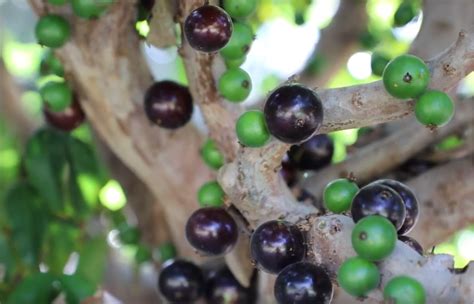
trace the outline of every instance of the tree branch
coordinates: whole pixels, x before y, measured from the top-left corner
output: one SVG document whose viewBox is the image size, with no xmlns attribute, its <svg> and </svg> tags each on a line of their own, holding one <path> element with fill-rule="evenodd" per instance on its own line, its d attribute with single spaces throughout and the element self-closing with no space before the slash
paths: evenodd
<svg viewBox="0 0 474 304">
<path fill-rule="evenodd" d="M 159 48 L 164 48 L 176 45 L 177 41 L 176 40 L 175 26 L 174 17 L 176 9 L 174 1 L 168 0 L 156 0 L 152 10 L 152 17 L 150 21 L 150 31 L 147 37 L 147 41 L 153 45 Z"/>
</svg>

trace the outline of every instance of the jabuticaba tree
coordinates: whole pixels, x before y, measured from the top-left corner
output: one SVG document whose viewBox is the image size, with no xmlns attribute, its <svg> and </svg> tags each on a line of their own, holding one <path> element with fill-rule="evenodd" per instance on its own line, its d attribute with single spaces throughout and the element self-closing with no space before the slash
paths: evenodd
<svg viewBox="0 0 474 304">
<path fill-rule="evenodd" d="M 38 16 L 37 26 L 31 30 L 46 52 L 37 75 L 51 77 L 37 88 L 42 102 L 43 125 L 36 126 L 18 106 L 18 85 L 1 64 L 0 95 L 2 114 L 13 131 L 36 129 L 23 144 L 20 169 L 2 197 L 0 224 L 0 299 L 8 303 L 51 303 L 55 301 L 103 303 L 106 292 L 124 302 L 177 303 L 398 303 L 471 303 L 474 299 L 474 265 L 456 266 L 452 255 L 438 254 L 434 247 L 474 222 L 474 147 L 473 142 L 474 98 L 458 92 L 459 85 L 474 69 L 474 3 L 469 0 L 392 1 L 394 14 L 381 28 L 374 28 L 373 1 L 341 0 L 337 12 L 322 33 L 301 74 L 265 89 L 262 99 L 250 106 L 245 102 L 258 88 L 244 64 L 271 6 L 291 12 L 290 21 L 302 27 L 308 20 L 312 0 L 290 1 L 288 6 L 264 0 L 136 0 L 29 0 L 32 9 Z M 167 78 L 165 74 L 153 79 L 141 48 L 144 39 L 159 48 L 175 47 L 184 67 L 185 81 Z M 135 266 L 153 265 L 148 274 L 155 286 L 127 281 L 117 274 L 120 263 L 108 251 L 108 244 L 126 249 Z M 352 79 L 349 86 L 338 85 L 348 77 L 344 64 L 357 51 L 371 52 L 372 76 L 364 83 Z M 393 32 L 418 20 L 422 11 L 423 19 L 417 38 L 403 50 Z M 118 180 L 129 200 L 118 207 L 110 206 L 101 195 Z M 148 35 L 138 34 L 136 22 L 150 24 Z M 128 289 L 151 293 L 151 297 L 133 298 Z M 191 118 L 198 113 L 202 116 L 206 131 Z"/>
</svg>

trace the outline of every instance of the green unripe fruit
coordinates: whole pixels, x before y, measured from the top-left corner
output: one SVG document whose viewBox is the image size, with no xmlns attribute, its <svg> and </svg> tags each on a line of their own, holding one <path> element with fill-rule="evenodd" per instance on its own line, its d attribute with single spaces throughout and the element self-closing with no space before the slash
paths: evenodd
<svg viewBox="0 0 474 304">
<path fill-rule="evenodd" d="M 67 0 L 48 0 L 48 4 L 49 3 L 53 5 L 63 5 L 67 3 L 69 1 Z"/>
<path fill-rule="evenodd" d="M 232 102 L 240 102 L 245 100 L 249 95 L 252 88 L 251 78 L 247 72 L 239 68 L 231 68 L 221 75 L 218 84 L 218 89 L 221 95 L 228 100 Z"/>
<path fill-rule="evenodd" d="M 49 82 L 40 89 L 40 94 L 43 100 L 47 105 L 49 110 L 56 112 L 60 112 L 64 110 L 69 107 L 72 103 L 73 98 L 73 94 L 71 90 L 68 85 L 64 82 Z"/>
<path fill-rule="evenodd" d="M 412 55 L 402 55 L 397 57 L 388 63 L 383 73 L 383 81 L 386 91 L 391 95 L 397 98 L 404 99 L 417 97 L 425 91 L 430 81 L 430 75 L 427 65 L 419 58 Z"/>
<path fill-rule="evenodd" d="M 47 50 L 49 51 L 45 54 L 45 56 L 42 60 L 41 64 L 40 69 L 41 74 L 44 75 L 53 74 L 62 77 L 64 76 L 64 70 L 63 66 L 61 62 L 54 54 L 51 50 Z"/>
<path fill-rule="evenodd" d="M 224 163 L 224 157 L 222 153 L 221 153 L 212 139 L 208 139 L 203 146 L 202 146 L 200 150 L 200 154 L 204 162 L 211 168 L 216 170 L 220 168 Z"/>
<path fill-rule="evenodd" d="M 245 18 L 252 14 L 255 10 L 257 6 L 257 0 L 223 0 L 222 2 L 224 10 L 233 18 Z"/>
<path fill-rule="evenodd" d="M 359 41 L 361 45 L 364 49 L 372 49 L 379 44 L 380 40 L 375 35 L 368 31 L 366 31 L 362 33 L 359 38 Z"/>
<path fill-rule="evenodd" d="M 371 57 L 371 66 L 372 72 L 374 75 L 381 76 L 383 75 L 383 72 L 387 64 L 389 63 L 390 59 L 378 53 L 373 53 Z"/>
<path fill-rule="evenodd" d="M 423 124 L 429 126 L 441 126 L 449 122 L 453 116 L 454 112 L 454 104 L 452 100 L 446 93 L 439 91 L 434 90 L 430 90 L 425 92 L 417 101 L 415 105 L 415 114 L 418 121 Z"/>
<path fill-rule="evenodd" d="M 394 15 L 394 26 L 399 27 L 403 26 L 407 24 L 416 16 L 416 12 L 414 7 L 412 3 L 406 1 L 402 3 L 401 3 Z"/>
<path fill-rule="evenodd" d="M 236 130 L 237 136 L 241 144 L 250 147 L 263 147 L 270 138 L 270 134 L 267 128 L 263 112 L 256 110 L 252 110 L 254 111 L 249 111 L 242 114 L 237 121 L 236 126 Z"/>
<path fill-rule="evenodd" d="M 337 280 L 340 286 L 348 293 L 353 296 L 358 297 L 364 296 L 369 292 L 377 287 L 380 281 L 380 272 L 375 264 L 359 257 L 354 257 L 346 260 L 340 267 L 337 274 Z"/>
<path fill-rule="evenodd" d="M 198 191 L 198 201 L 201 207 L 219 207 L 223 205 L 224 201 L 225 193 L 217 182 L 218 181 L 210 181 L 201 186 L 201 187 Z"/>
<path fill-rule="evenodd" d="M 62 46 L 69 40 L 71 33 L 70 25 L 67 20 L 62 17 L 58 15 L 49 14 L 44 16 L 39 19 L 36 25 L 35 29 L 35 33 L 38 43 L 44 46 L 54 48 L 58 48 Z"/>
<path fill-rule="evenodd" d="M 130 245 L 131 244 L 136 244 L 139 242 L 140 236 L 140 232 L 137 227 L 132 227 L 125 223 L 123 223 L 118 227 L 119 233 L 119 237 L 122 243 Z"/>
<path fill-rule="evenodd" d="M 355 226 L 352 233 L 352 246 L 359 256 L 370 261 L 378 261 L 385 258 L 391 254 L 395 247 L 397 239 L 397 232 L 394 226 L 387 218 L 377 215 L 373 215 L 362 218 Z"/>
<path fill-rule="evenodd" d="M 168 260 L 171 259 L 175 258 L 177 254 L 176 251 L 176 249 L 173 244 L 169 242 L 164 242 L 166 243 L 161 244 L 158 249 L 159 259 L 161 263 L 163 263 Z"/>
<path fill-rule="evenodd" d="M 135 253 L 135 261 L 137 264 L 141 264 L 145 262 L 150 261 L 152 258 L 152 254 L 149 248 L 144 245 L 141 244 L 137 246 L 137 249 Z"/>
<path fill-rule="evenodd" d="M 357 192 L 359 188 L 355 183 L 347 179 L 339 179 L 332 181 L 325 187 L 323 197 L 324 203 L 327 209 L 335 213 L 341 213 L 350 209 L 352 201 Z"/>
<path fill-rule="evenodd" d="M 399 276 L 391 279 L 386 285 L 384 289 L 384 299 L 387 303 L 400 304 L 426 304 L 426 293 L 424 287 L 416 280 L 410 277 L 406 276 Z"/>
<path fill-rule="evenodd" d="M 239 67 L 245 62 L 246 58 L 245 55 L 244 57 L 236 59 L 226 59 L 224 60 L 225 64 L 228 69 L 234 68 L 238 68 Z"/>
<path fill-rule="evenodd" d="M 75 15 L 82 18 L 91 19 L 97 18 L 101 16 L 105 11 L 112 2 L 113 4 L 113 0 L 71 0 L 72 9 Z"/>
<path fill-rule="evenodd" d="M 237 23 L 237 22 L 232 25 L 234 26 L 231 38 L 225 47 L 221 49 L 220 53 L 222 57 L 228 60 L 235 60 L 240 58 L 245 57 L 249 50 L 252 42 L 254 38 L 254 34 L 251 27 L 244 23 Z"/>
</svg>

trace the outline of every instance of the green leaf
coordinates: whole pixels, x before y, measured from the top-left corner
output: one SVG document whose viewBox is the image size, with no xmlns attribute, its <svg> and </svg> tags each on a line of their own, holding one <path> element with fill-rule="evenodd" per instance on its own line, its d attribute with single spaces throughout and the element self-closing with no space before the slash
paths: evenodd
<svg viewBox="0 0 474 304">
<path fill-rule="evenodd" d="M 44 261 L 49 268 L 49 271 L 55 274 L 61 274 L 67 261 L 72 252 L 73 252 L 78 248 L 80 233 L 78 228 L 73 226 L 74 225 L 58 222 L 50 222 L 48 229 L 47 238 L 44 249 L 45 249 L 44 256 Z"/>
<path fill-rule="evenodd" d="M 16 266 L 15 263 L 14 258 L 12 255 L 11 248 L 10 248 L 7 240 L 3 234 L 0 234 L 0 272 L 5 271 L 4 276 L 5 277 L 0 276 L 0 284 L 1 284 L 3 280 L 8 282 L 16 270 Z"/>
<path fill-rule="evenodd" d="M 83 277 L 82 275 L 78 274 L 74 274 L 72 275 L 60 275 L 59 281 L 61 282 L 62 290 L 66 295 L 66 302 L 69 304 L 79 304 L 83 300 L 88 297 L 93 296 L 96 290 L 96 286 Z"/>
<path fill-rule="evenodd" d="M 78 266 L 76 272 L 76 274 L 80 275 L 86 279 L 93 284 L 97 285 L 102 282 L 106 263 L 107 253 L 107 249 L 108 249 L 105 237 L 100 236 L 95 238 L 88 241 L 79 252 L 80 257 Z"/>
<path fill-rule="evenodd" d="M 56 277 L 49 273 L 35 273 L 28 277 L 23 280 L 15 289 L 10 295 L 6 303 L 9 304 L 44 304 L 51 303 L 53 299 L 57 296 L 58 292 L 56 288 L 54 288 L 54 284 Z"/>
</svg>

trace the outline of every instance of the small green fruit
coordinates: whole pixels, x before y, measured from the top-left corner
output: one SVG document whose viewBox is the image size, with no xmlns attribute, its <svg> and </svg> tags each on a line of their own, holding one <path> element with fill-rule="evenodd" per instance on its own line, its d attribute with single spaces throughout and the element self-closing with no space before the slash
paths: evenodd
<svg viewBox="0 0 474 304">
<path fill-rule="evenodd" d="M 161 263 L 163 263 L 168 260 L 175 258 L 177 254 L 176 249 L 172 243 L 170 242 L 166 242 L 162 244 L 161 244 L 158 249 L 159 259 Z"/>
<path fill-rule="evenodd" d="M 267 128 L 263 112 L 256 110 L 252 111 L 248 111 L 242 114 L 237 121 L 236 126 L 236 130 L 237 136 L 241 144 L 250 147 L 263 147 L 270 138 L 270 134 Z"/>
<path fill-rule="evenodd" d="M 45 46 L 53 48 L 58 48 L 62 46 L 69 40 L 71 33 L 70 25 L 67 20 L 62 17 L 58 15 L 49 14 L 44 16 L 39 19 L 36 25 L 35 29 L 35 33 L 38 43 Z"/>
<path fill-rule="evenodd" d="M 152 254 L 149 248 L 146 246 L 142 244 L 139 244 L 135 253 L 135 260 L 137 264 L 141 264 L 150 261 L 152 258 Z"/>
<path fill-rule="evenodd" d="M 89 19 L 94 19 L 100 17 L 106 10 L 113 1 L 114 0 L 71 0 L 72 9 L 75 15 L 82 18 Z"/>
<path fill-rule="evenodd" d="M 73 98 L 73 94 L 67 83 L 63 82 L 49 82 L 40 89 L 40 94 L 43 100 L 47 105 L 49 110 L 56 112 L 60 112 L 64 110 L 69 107 L 72 103 Z"/>
<path fill-rule="evenodd" d="M 231 68 L 221 75 L 218 85 L 218 89 L 221 95 L 228 100 L 232 102 L 240 102 L 245 100 L 249 95 L 251 91 L 252 87 L 251 79 L 248 73 L 243 70 L 239 68 Z"/>
<path fill-rule="evenodd" d="M 387 218 L 377 215 L 373 215 L 362 218 L 355 226 L 352 233 L 352 246 L 359 256 L 370 261 L 378 261 L 387 257 L 393 252 L 397 241 L 397 232 L 394 226 Z"/>
<path fill-rule="evenodd" d="M 425 92 L 418 100 L 415 105 L 415 114 L 418 121 L 423 124 L 429 126 L 433 126 L 438 127 L 444 125 L 450 121 L 453 116 L 454 112 L 454 104 L 452 100 L 446 93 L 439 91 L 434 90 L 430 90 Z"/>
<path fill-rule="evenodd" d="M 416 280 L 410 277 L 406 276 L 399 276 L 391 279 L 386 285 L 384 289 L 384 299 L 387 303 L 400 304 L 426 304 L 426 293 L 424 287 Z"/>
<path fill-rule="evenodd" d="M 245 18 L 251 15 L 255 10 L 257 6 L 257 0 L 223 0 L 222 2 L 224 10 L 233 18 L 239 19 L 240 18 Z"/>
<path fill-rule="evenodd" d="M 340 286 L 348 293 L 356 297 L 360 297 L 364 296 L 369 292 L 377 287 L 380 281 L 380 272 L 375 264 L 359 257 L 354 257 L 346 260 L 340 267 L 337 274 L 337 280 Z"/>
<path fill-rule="evenodd" d="M 387 64 L 389 63 L 390 59 L 389 59 L 383 55 L 378 53 L 373 53 L 371 57 L 371 66 L 372 72 L 374 75 L 381 76 L 383 75 L 383 72 Z"/>
<path fill-rule="evenodd" d="M 409 23 L 416 15 L 416 11 L 413 4 L 408 1 L 404 1 L 404 2 L 400 4 L 394 15 L 394 26 L 399 27 L 403 26 Z"/>
<path fill-rule="evenodd" d="M 198 201 L 201 207 L 219 207 L 223 205 L 224 201 L 225 193 L 217 182 L 218 181 L 210 181 L 201 186 L 201 187 L 198 191 Z"/>
<path fill-rule="evenodd" d="M 216 170 L 220 168 L 224 163 L 224 157 L 222 153 L 220 152 L 215 143 L 212 139 L 208 139 L 205 143 L 201 148 L 200 150 L 200 154 L 204 162 L 211 168 Z"/>
<path fill-rule="evenodd" d="M 128 223 L 122 223 L 118 228 L 119 233 L 119 237 L 122 243 L 125 244 L 129 245 L 138 243 L 140 238 L 140 232 L 137 227 L 132 227 L 127 224 Z"/>
<path fill-rule="evenodd" d="M 224 60 L 225 64 L 228 69 L 234 68 L 238 68 L 239 67 L 245 62 L 246 58 L 246 56 L 243 57 L 236 59 L 229 60 L 231 59 L 226 59 Z"/>
<path fill-rule="evenodd" d="M 52 50 L 48 50 L 45 55 L 41 62 L 40 69 L 40 73 L 43 75 L 53 74 L 62 77 L 64 76 L 64 70 L 63 66 L 61 62 L 54 54 Z"/>
<path fill-rule="evenodd" d="M 242 23 L 236 22 L 233 29 L 232 35 L 229 41 L 225 47 L 221 49 L 220 53 L 223 58 L 227 60 L 236 60 L 240 58 L 245 57 L 249 50 L 252 42 L 254 38 L 254 34 L 252 28 L 246 24 Z"/>
<path fill-rule="evenodd" d="M 341 213 L 350 209 L 351 204 L 353 199 L 359 188 L 355 183 L 347 179 L 338 179 L 329 183 L 324 190 L 323 198 L 326 208 L 332 212 L 337 213 Z"/>
</svg>

